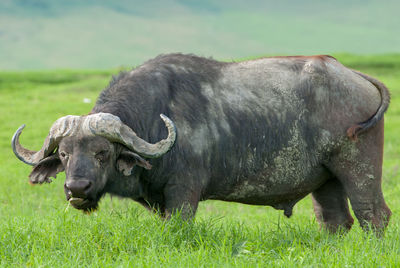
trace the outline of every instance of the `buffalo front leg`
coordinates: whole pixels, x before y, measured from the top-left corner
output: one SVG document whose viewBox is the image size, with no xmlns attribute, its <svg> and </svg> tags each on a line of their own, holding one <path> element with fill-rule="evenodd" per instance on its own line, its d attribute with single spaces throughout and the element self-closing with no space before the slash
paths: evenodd
<svg viewBox="0 0 400 268">
<path fill-rule="evenodd" d="M 194 187 L 190 184 L 179 183 L 181 184 L 167 184 L 164 190 L 165 206 L 165 217 L 170 218 L 174 214 L 178 213 L 184 220 L 189 220 L 193 218 L 195 214 L 200 200 L 201 190 Z"/>
<path fill-rule="evenodd" d="M 327 166 L 334 175 L 340 180 L 351 203 L 354 213 L 363 229 L 368 230 L 370 226 L 378 235 L 382 233 L 389 221 L 391 212 L 385 202 L 381 188 L 382 165 L 383 155 L 383 119 L 382 121 L 376 126 L 360 136 L 357 142 L 346 140 L 341 147 L 339 152 L 333 156 Z"/>
<path fill-rule="evenodd" d="M 350 213 L 346 194 L 341 183 L 336 178 L 332 178 L 312 193 L 312 199 L 315 213 L 316 217 L 320 224 L 322 228 L 324 228 L 330 232 L 335 233 L 341 230 L 346 231 L 350 229 L 354 221 Z"/>
</svg>

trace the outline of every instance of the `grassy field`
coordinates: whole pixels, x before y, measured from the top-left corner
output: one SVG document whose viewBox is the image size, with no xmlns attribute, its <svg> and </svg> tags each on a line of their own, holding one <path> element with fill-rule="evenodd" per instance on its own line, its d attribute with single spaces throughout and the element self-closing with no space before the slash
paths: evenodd
<svg viewBox="0 0 400 268">
<path fill-rule="evenodd" d="M 265 267 L 269 266 L 284 267 L 400 267 L 399 221 L 400 217 L 400 194 L 399 173 L 400 141 L 397 134 L 400 129 L 400 55 L 372 56 L 335 55 L 344 64 L 379 78 L 392 90 L 392 102 L 385 119 L 385 144 L 383 188 L 386 200 L 393 213 L 385 238 L 379 239 L 372 234 L 363 233 L 357 222 L 347 236 L 330 235 L 320 231 L 313 212 L 310 197 L 305 198 L 295 206 L 292 218 L 285 218 L 282 212 L 266 207 L 211 201 L 201 203 L 194 223 L 189 224 L 174 218 L 170 221 L 163 221 L 134 202 L 106 196 L 101 203 L 98 211 L 88 216 L 68 206 L 63 193 L 64 174 L 59 175 L 53 183 L 40 186 L 29 186 L 27 177 L 30 171 L 30 167 L 18 161 L 11 152 L 10 141 L 13 132 L 23 123 L 28 124 L 20 141 L 28 148 L 39 149 L 52 123 L 58 118 L 67 114 L 84 114 L 90 111 L 98 94 L 107 84 L 111 76 L 120 70 L 91 71 L 1 72 L 0 78 L 0 266 L 42 266 L 46 267 L 107 266 L 152 267 L 156 266 L 177 267 Z"/>
</svg>

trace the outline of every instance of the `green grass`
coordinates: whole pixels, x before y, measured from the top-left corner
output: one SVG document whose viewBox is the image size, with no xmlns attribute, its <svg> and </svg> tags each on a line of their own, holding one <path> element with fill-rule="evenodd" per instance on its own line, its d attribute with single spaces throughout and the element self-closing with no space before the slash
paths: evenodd
<svg viewBox="0 0 400 268">
<path fill-rule="evenodd" d="M 50 126 L 58 118 L 67 114 L 84 114 L 90 111 L 99 92 L 107 85 L 110 77 L 119 70 L 96 71 L 1 72 L 0 78 L 0 266 L 40 266 L 51 267 L 104 266 L 152 267 L 156 266 L 183 267 L 229 267 L 233 266 L 246 267 L 301 267 L 305 266 L 320 267 L 398 267 L 400 263 L 399 217 L 400 213 L 400 197 L 399 171 L 400 143 L 397 132 L 400 128 L 400 55 L 374 56 L 356 56 L 343 54 L 336 56 L 342 63 L 365 72 L 378 78 L 390 88 L 392 93 L 392 102 L 385 118 L 385 151 L 383 187 L 385 198 L 393 213 L 385 238 L 379 239 L 372 234 L 365 234 L 356 222 L 352 230 L 346 235 L 330 235 L 320 231 L 313 212 L 310 197 L 305 198 L 295 206 L 292 218 L 285 218 L 282 212 L 267 207 L 212 201 L 202 202 L 200 206 L 194 223 L 185 223 L 174 217 L 171 221 L 163 221 L 132 201 L 106 197 L 101 202 L 99 211 L 88 216 L 68 206 L 63 193 L 64 174 L 59 175 L 53 183 L 40 186 L 29 186 L 27 177 L 31 168 L 16 160 L 10 148 L 10 140 L 13 133 L 22 123 L 28 124 L 21 138 L 21 143 L 32 149 L 40 148 Z M 88 104 L 82 101 L 88 97 L 92 102 Z"/>
</svg>

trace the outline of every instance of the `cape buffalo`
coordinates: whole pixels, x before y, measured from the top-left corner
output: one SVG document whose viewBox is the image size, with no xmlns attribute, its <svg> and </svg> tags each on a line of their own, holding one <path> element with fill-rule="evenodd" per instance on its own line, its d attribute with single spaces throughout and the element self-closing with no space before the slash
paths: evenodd
<svg viewBox="0 0 400 268">
<path fill-rule="evenodd" d="M 381 231 L 386 227 L 391 213 L 384 200 L 381 187 L 384 127 L 383 118 L 390 99 L 388 90 L 382 83 L 362 73 L 346 68 L 333 57 L 323 55 L 315 56 L 273 57 L 240 62 L 221 62 L 192 55 L 170 54 L 159 56 L 128 72 L 121 72 L 100 95 L 95 106 L 88 115 L 62 117 L 53 124 L 41 150 L 36 152 L 20 146 L 19 139 L 23 126 L 16 131 L 12 140 L 13 153 L 22 161 L 34 167 L 29 177 L 31 183 L 51 182 L 50 178 L 65 170 L 66 180 L 64 185 L 66 197 L 75 208 L 87 211 L 96 209 L 100 198 L 107 193 L 133 199 L 167 217 L 179 209 L 185 219 L 193 216 L 200 200 L 212 199 L 260 205 L 269 205 L 282 210 L 289 218 L 296 203 L 311 192 L 317 220 L 332 233 L 341 228 L 350 229 L 353 223 L 348 204 L 349 199 L 355 214 L 364 230 L 370 226 Z"/>
</svg>

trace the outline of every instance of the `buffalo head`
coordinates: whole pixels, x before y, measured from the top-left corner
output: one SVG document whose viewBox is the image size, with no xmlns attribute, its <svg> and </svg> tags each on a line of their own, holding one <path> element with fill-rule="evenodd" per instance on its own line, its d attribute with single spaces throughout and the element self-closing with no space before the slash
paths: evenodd
<svg viewBox="0 0 400 268">
<path fill-rule="evenodd" d="M 160 115 L 168 129 L 168 137 L 154 144 L 149 143 L 138 137 L 134 131 L 126 125 L 116 116 L 106 113 L 98 113 L 85 116 L 66 116 L 59 119 L 53 124 L 47 137 L 40 151 L 32 151 L 20 146 L 19 137 L 25 125 L 21 126 L 15 133 L 12 139 L 12 145 L 15 155 L 23 162 L 33 166 L 33 170 L 29 176 L 31 184 L 51 182 L 50 177 L 55 177 L 57 173 L 65 170 L 66 176 L 64 187 L 67 200 L 76 208 L 86 211 L 90 211 L 97 208 L 98 201 L 105 193 L 105 187 L 109 179 L 118 176 L 131 176 L 132 169 L 137 165 L 150 170 L 151 166 L 144 158 L 157 158 L 166 153 L 174 144 L 176 137 L 176 130 L 172 121 L 164 115 Z"/>
</svg>

